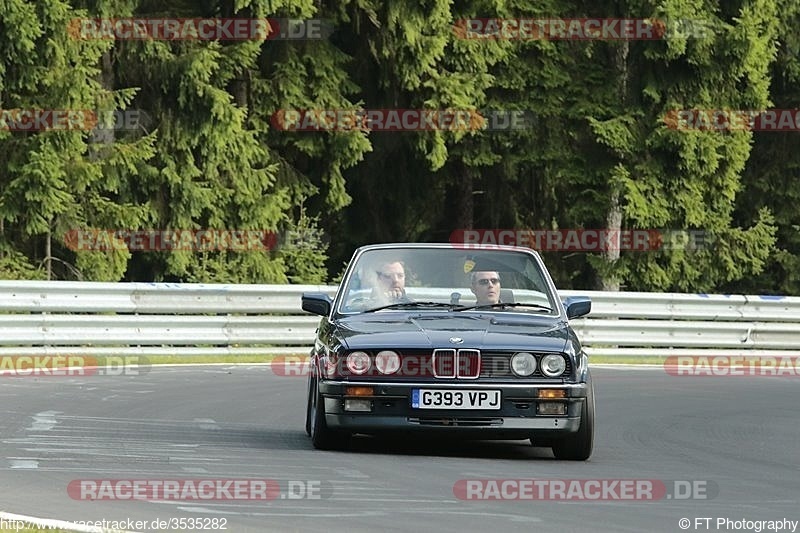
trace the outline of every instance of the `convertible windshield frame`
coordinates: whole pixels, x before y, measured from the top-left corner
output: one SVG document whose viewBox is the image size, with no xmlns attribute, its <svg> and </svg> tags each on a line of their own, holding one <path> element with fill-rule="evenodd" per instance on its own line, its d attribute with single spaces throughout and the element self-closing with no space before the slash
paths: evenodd
<svg viewBox="0 0 800 533">
<path fill-rule="evenodd" d="M 550 274 L 538 253 L 532 249 L 506 246 L 473 246 L 461 248 L 448 244 L 403 243 L 364 246 L 357 249 L 346 269 L 332 306 L 332 317 L 337 318 L 352 316 L 384 310 L 390 311 L 439 312 L 445 310 L 455 312 L 487 312 L 531 314 L 541 317 L 565 317 L 566 313 Z M 397 257 L 411 265 L 415 260 L 427 266 L 418 270 L 444 278 L 459 278 L 457 282 L 432 286 L 416 285 L 420 280 L 414 277 L 417 273 L 413 265 L 407 268 L 406 292 L 409 298 L 397 301 L 373 302 L 371 296 L 375 289 L 373 276 L 377 275 L 376 263 L 386 264 L 386 258 Z M 467 280 L 472 266 L 477 272 L 490 270 L 484 265 L 492 265 L 491 270 L 499 272 L 504 285 L 507 277 L 513 287 L 503 287 L 524 299 L 508 302 L 512 305 L 482 305 L 477 303 Z M 521 284 L 533 284 L 523 289 L 517 288 Z M 441 266 L 437 263 L 441 255 Z M 550 307 L 548 311 L 540 307 Z"/>
</svg>

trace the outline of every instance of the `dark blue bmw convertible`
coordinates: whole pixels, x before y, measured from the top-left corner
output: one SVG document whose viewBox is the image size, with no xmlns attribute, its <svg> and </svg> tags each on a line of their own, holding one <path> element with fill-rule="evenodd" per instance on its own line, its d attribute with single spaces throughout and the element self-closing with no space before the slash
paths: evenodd
<svg viewBox="0 0 800 533">
<path fill-rule="evenodd" d="M 592 305 L 588 298 L 561 299 L 538 253 L 528 248 L 450 244 L 381 244 L 356 249 L 334 299 L 323 293 L 303 293 L 302 309 L 322 317 L 310 361 L 306 429 L 316 449 L 342 448 L 351 435 L 414 431 L 444 433 L 470 439 L 530 439 L 533 446 L 551 447 L 556 459 L 585 460 L 592 456 L 595 403 L 587 357 L 568 320 L 588 314 Z"/>
</svg>

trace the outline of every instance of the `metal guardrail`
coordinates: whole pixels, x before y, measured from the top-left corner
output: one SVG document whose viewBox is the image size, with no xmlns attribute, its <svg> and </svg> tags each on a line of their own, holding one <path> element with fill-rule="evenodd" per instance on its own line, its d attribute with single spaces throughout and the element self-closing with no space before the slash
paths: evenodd
<svg viewBox="0 0 800 533">
<path fill-rule="evenodd" d="M 74 354 L 79 355 L 130 355 L 269 354 L 308 353 L 319 319 L 300 310 L 300 294 L 307 291 L 334 293 L 336 286 L 294 285 L 228 285 L 204 284 L 47 282 L 35 281 L 0 281 L 0 355 Z M 800 355 L 800 297 L 561 291 L 561 296 L 586 295 L 593 299 L 592 314 L 571 323 L 590 354 L 650 356 L 712 353 L 731 355 Z"/>
</svg>

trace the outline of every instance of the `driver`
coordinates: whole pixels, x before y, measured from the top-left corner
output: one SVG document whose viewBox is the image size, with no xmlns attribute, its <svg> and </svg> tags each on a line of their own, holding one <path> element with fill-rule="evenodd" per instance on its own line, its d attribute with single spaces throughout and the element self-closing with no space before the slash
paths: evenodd
<svg viewBox="0 0 800 533">
<path fill-rule="evenodd" d="M 378 284 L 372 295 L 376 301 L 388 303 L 403 301 L 407 300 L 405 288 L 406 273 L 403 263 L 399 261 L 390 261 L 381 264 L 376 272 Z"/>
<path fill-rule="evenodd" d="M 471 292 L 476 295 L 477 305 L 485 305 L 496 304 L 500 302 L 500 291 L 501 287 L 499 275 L 497 271 L 475 271 L 471 273 Z"/>
</svg>

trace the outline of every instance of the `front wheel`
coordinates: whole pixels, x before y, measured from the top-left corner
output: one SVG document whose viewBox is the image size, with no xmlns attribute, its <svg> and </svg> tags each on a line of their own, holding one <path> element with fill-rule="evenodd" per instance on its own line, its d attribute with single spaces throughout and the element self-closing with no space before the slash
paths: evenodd
<svg viewBox="0 0 800 533">
<path fill-rule="evenodd" d="M 580 425 L 579 430 L 575 433 L 552 443 L 552 450 L 556 459 L 567 460 L 584 461 L 589 459 L 593 452 L 595 405 L 593 384 L 590 377 L 587 381 L 587 397 L 581 413 Z"/>
<path fill-rule="evenodd" d="M 312 411 L 313 391 L 313 384 L 314 382 L 312 376 L 309 375 L 307 390 L 307 407 L 305 421 L 305 431 L 307 436 L 311 437 L 311 422 L 313 414 Z"/>
<path fill-rule="evenodd" d="M 316 449 L 327 450 L 337 449 L 342 447 L 346 440 L 346 436 L 340 432 L 328 428 L 325 418 L 324 399 L 318 388 L 316 382 L 312 382 L 313 386 L 313 392 L 309 396 L 309 402 L 307 418 L 309 421 L 309 432 L 313 445 Z"/>
</svg>

